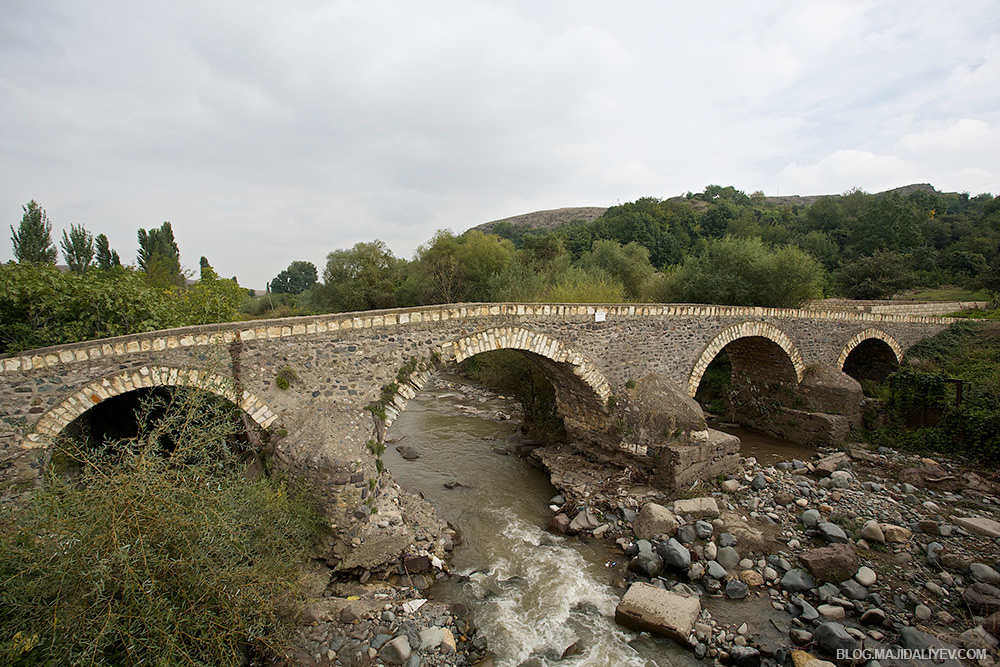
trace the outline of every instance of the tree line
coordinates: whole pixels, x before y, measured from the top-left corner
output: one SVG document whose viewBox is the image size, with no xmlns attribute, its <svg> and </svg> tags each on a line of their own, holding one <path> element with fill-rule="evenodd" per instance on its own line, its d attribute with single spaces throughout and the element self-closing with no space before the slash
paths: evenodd
<svg viewBox="0 0 1000 667">
<path fill-rule="evenodd" d="M 63 274 L 54 268 L 57 250 L 51 239 L 51 223 L 37 201 L 24 205 L 20 227 L 11 229 L 17 263 L 0 267 L 0 315 L 13 325 L 0 334 L 0 352 L 187 324 L 460 302 L 513 301 L 615 303 L 620 302 L 674 302 L 793 307 L 820 296 L 874 299 L 888 298 L 907 289 L 954 285 L 1000 295 L 1000 201 L 989 195 L 942 193 L 927 187 L 873 195 L 857 190 L 808 202 L 769 199 L 759 192 L 748 195 L 730 186 L 709 185 L 703 192 L 667 199 L 648 197 L 611 207 L 598 218 L 544 230 L 500 222 L 489 235 L 475 229 L 459 234 L 443 229 L 418 248 L 411 260 L 399 258 L 379 239 L 330 252 L 321 271 L 311 262 L 296 260 L 269 282 L 266 294 L 253 296 L 232 280 L 220 279 L 203 256 L 199 281 L 187 285 L 170 223 L 137 232 L 139 247 L 135 265 L 125 267 L 102 233 L 94 237 L 81 225 L 72 225 L 60 243 L 69 271 Z"/>
</svg>

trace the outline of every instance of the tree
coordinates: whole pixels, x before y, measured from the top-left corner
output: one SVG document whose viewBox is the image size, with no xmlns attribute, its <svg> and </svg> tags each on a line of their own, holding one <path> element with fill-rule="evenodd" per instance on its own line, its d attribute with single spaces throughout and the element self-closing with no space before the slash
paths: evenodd
<svg viewBox="0 0 1000 667">
<path fill-rule="evenodd" d="M 395 292 L 401 281 L 401 260 L 395 258 L 383 241 L 376 241 L 356 243 L 350 250 L 337 250 L 329 253 L 324 274 L 324 284 L 316 291 L 315 298 L 316 305 L 327 312 L 336 312 L 388 308 L 396 305 Z"/>
<path fill-rule="evenodd" d="M 51 224 L 45 211 L 35 200 L 31 200 L 28 204 L 22 207 L 24 212 L 19 228 L 15 231 L 11 225 L 13 248 L 15 259 L 20 263 L 55 264 L 57 256 L 57 250 L 51 239 Z"/>
<path fill-rule="evenodd" d="M 843 265 L 836 275 L 836 281 L 842 295 L 852 299 L 887 299 L 913 284 L 913 277 L 905 268 L 905 258 L 897 252 L 878 250 L 873 255 L 860 257 Z"/>
<path fill-rule="evenodd" d="M 642 295 L 642 290 L 654 271 L 649 259 L 649 251 L 643 246 L 633 242 L 624 246 L 613 240 L 600 239 L 594 242 L 592 250 L 581 258 L 580 265 L 584 268 L 599 269 L 623 285 L 627 299 L 638 300 Z"/>
<path fill-rule="evenodd" d="M 689 256 L 682 264 L 672 268 L 665 277 L 658 291 L 658 297 L 663 301 L 775 307 L 799 307 L 807 300 L 821 295 L 824 272 L 818 261 L 803 251 L 792 246 L 769 248 L 759 239 L 723 238 L 708 242 L 703 252 L 696 256 Z"/>
<path fill-rule="evenodd" d="M 313 263 L 306 261 L 293 261 L 288 267 L 277 275 L 269 284 L 269 290 L 273 293 L 299 294 L 311 288 L 318 280 L 317 268 Z"/>
<path fill-rule="evenodd" d="M 104 234 L 100 234 L 95 238 L 96 250 L 96 262 L 98 267 L 102 269 L 110 269 L 116 266 L 121 266 L 120 257 L 116 251 L 110 249 L 108 239 Z"/>
<path fill-rule="evenodd" d="M 415 273 L 411 278 L 418 283 L 418 300 L 422 303 L 453 303 L 467 301 L 484 301 L 488 299 L 493 276 L 501 272 L 514 256 L 514 247 L 510 241 L 475 230 L 470 230 L 460 236 L 455 236 L 451 231 L 441 230 L 426 244 L 418 248 Z"/>
<path fill-rule="evenodd" d="M 94 256 L 94 244 L 92 234 L 82 225 L 73 224 L 68 235 L 63 229 L 61 245 L 64 257 L 71 271 L 78 274 L 84 273 L 91 264 Z"/>
<path fill-rule="evenodd" d="M 152 284 L 159 287 L 180 287 L 184 285 L 184 277 L 181 271 L 179 249 L 174 239 L 170 222 L 164 222 L 160 228 L 153 228 L 149 230 L 139 229 L 138 234 L 139 248 L 137 258 L 139 268 L 145 273 Z"/>
</svg>

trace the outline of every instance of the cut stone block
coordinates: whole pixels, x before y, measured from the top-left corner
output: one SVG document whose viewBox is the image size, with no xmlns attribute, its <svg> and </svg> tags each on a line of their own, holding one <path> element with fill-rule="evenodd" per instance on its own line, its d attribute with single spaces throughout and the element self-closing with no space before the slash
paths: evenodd
<svg viewBox="0 0 1000 667">
<path fill-rule="evenodd" d="M 631 629 L 668 637 L 687 646 L 688 640 L 701 611 L 701 605 L 698 597 L 687 597 L 644 583 L 633 583 L 616 608 L 615 617 L 616 622 Z"/>
<path fill-rule="evenodd" d="M 685 499 L 681 499 L 674 501 L 674 511 L 676 514 L 689 515 L 697 517 L 709 516 L 714 518 L 719 516 L 719 509 L 716 500 L 710 497 L 700 497 L 702 498 Z"/>
</svg>

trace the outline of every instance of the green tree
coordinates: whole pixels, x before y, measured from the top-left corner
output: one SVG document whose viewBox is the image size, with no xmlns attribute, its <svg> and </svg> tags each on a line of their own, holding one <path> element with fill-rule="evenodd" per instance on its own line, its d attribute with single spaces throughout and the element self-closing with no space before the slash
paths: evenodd
<svg viewBox="0 0 1000 667">
<path fill-rule="evenodd" d="M 594 242 L 592 250 L 581 258 L 580 267 L 599 269 L 622 285 L 629 300 L 639 300 L 643 295 L 643 289 L 654 272 L 649 260 L 649 251 L 643 246 L 633 242 L 624 246 L 613 240 L 602 239 Z"/>
<path fill-rule="evenodd" d="M 62 236 L 61 246 L 64 257 L 71 271 L 80 274 L 84 273 L 91 264 L 94 256 L 94 244 L 92 234 L 82 225 L 73 224 L 69 234 L 64 230 Z"/>
<path fill-rule="evenodd" d="M 843 265 L 836 274 L 836 282 L 842 295 L 852 299 L 887 299 L 913 284 L 913 277 L 906 269 L 905 258 L 897 252 L 879 250 L 869 256 L 863 256 Z"/>
<path fill-rule="evenodd" d="M 311 288 L 318 280 L 317 268 L 313 263 L 306 261 L 293 261 L 287 268 L 279 273 L 268 285 L 270 292 L 276 293 L 299 294 Z"/>
<path fill-rule="evenodd" d="M 149 230 L 139 229 L 138 234 L 138 240 L 139 246 L 137 258 L 139 268 L 145 273 L 152 284 L 158 287 L 182 287 L 185 282 L 180 263 L 179 249 L 175 240 L 170 222 L 165 222 L 158 228 L 153 228 Z"/>
<path fill-rule="evenodd" d="M 104 234 L 100 234 L 95 238 L 96 252 L 96 263 L 99 268 L 104 269 L 110 269 L 116 266 L 121 266 L 121 262 L 118 253 L 110 248 L 108 239 Z"/>
<path fill-rule="evenodd" d="M 422 303 L 451 303 L 469 301 L 484 301 L 488 299 L 493 276 L 501 272 L 514 256 L 514 246 L 510 241 L 472 229 L 458 237 L 448 230 L 441 230 L 429 242 L 418 249 L 409 287 L 413 288 L 416 282 L 416 300 Z"/>
<path fill-rule="evenodd" d="M 401 281 L 402 261 L 394 257 L 383 241 L 377 240 L 370 242 L 360 242 L 348 250 L 337 250 L 328 254 L 323 284 L 315 290 L 314 299 L 317 306 L 326 312 L 340 312 L 394 307 L 396 303 L 396 292 Z"/>
<path fill-rule="evenodd" d="M 57 250 L 51 239 L 51 224 L 45 211 L 35 200 L 31 200 L 27 205 L 23 206 L 23 214 L 21 222 L 17 231 L 11 226 L 14 257 L 20 263 L 55 264 L 57 256 Z"/>
<path fill-rule="evenodd" d="M 779 307 L 800 307 L 806 300 L 820 296 L 824 277 L 823 269 L 813 257 L 791 245 L 772 249 L 758 239 L 725 238 L 709 241 L 701 254 L 687 257 L 683 263 L 671 269 L 664 278 L 657 293 L 660 301 Z"/>
</svg>

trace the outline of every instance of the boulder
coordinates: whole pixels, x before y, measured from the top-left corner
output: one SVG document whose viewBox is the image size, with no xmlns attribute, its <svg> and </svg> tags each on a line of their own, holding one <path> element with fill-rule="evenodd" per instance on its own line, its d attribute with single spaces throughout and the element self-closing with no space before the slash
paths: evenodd
<svg viewBox="0 0 1000 667">
<path fill-rule="evenodd" d="M 663 560 L 657 553 L 641 551 L 636 557 L 631 560 L 628 566 L 629 570 L 647 578 L 651 579 L 659 575 L 663 569 Z"/>
<path fill-rule="evenodd" d="M 819 511 L 815 509 L 811 509 L 804 511 L 800 517 L 800 520 L 805 528 L 809 529 L 814 527 L 820 523 L 822 519 L 822 517 Z"/>
<path fill-rule="evenodd" d="M 880 544 L 884 544 L 886 540 L 885 536 L 878 522 L 870 520 L 862 526 L 861 537 L 868 541 Z"/>
<path fill-rule="evenodd" d="M 706 516 L 714 518 L 719 516 L 719 510 L 718 505 L 715 499 L 710 497 L 699 497 L 701 498 L 684 499 L 674 500 L 674 512 L 678 514 L 689 515 L 696 517 L 704 517 Z"/>
<path fill-rule="evenodd" d="M 401 665 L 407 662 L 411 654 L 411 649 L 407 635 L 400 635 L 384 644 L 380 650 L 379 655 L 382 660 L 391 664 Z"/>
<path fill-rule="evenodd" d="M 654 503 L 647 503 L 641 508 L 637 518 L 633 523 L 633 531 L 638 539 L 649 539 L 657 535 L 672 535 L 678 528 L 679 522 L 672 512 L 664 506 Z"/>
<path fill-rule="evenodd" d="M 817 645 L 831 655 L 836 655 L 838 650 L 845 650 L 849 652 L 859 648 L 858 640 L 851 636 L 846 630 L 844 626 L 839 623 L 833 622 L 821 623 L 814 631 L 813 638 Z"/>
<path fill-rule="evenodd" d="M 849 540 L 848 536 L 842 528 L 836 524 L 828 522 L 820 522 L 817 526 L 821 536 L 827 543 L 842 543 L 846 544 Z"/>
<path fill-rule="evenodd" d="M 834 471 L 838 470 L 838 466 L 845 461 L 850 461 L 846 453 L 838 452 L 822 459 L 815 464 L 812 472 L 819 477 L 829 477 Z"/>
<path fill-rule="evenodd" d="M 634 583 L 617 606 L 615 612 L 615 620 L 620 624 L 631 629 L 669 637 L 687 646 L 688 639 L 701 612 L 701 605 L 698 597 L 686 597 L 645 583 Z"/>
<path fill-rule="evenodd" d="M 687 570 L 691 565 L 691 556 L 689 550 L 674 538 L 670 538 L 667 542 L 662 542 L 657 545 L 656 552 L 662 558 L 664 565 L 678 569 Z"/>
<path fill-rule="evenodd" d="M 974 517 L 957 517 L 952 521 L 957 525 L 971 532 L 987 536 L 993 538 L 1000 538 L 1000 522 L 991 519 Z"/>
<path fill-rule="evenodd" d="M 569 531 L 571 520 L 565 513 L 559 513 L 552 517 L 547 526 L 547 530 L 552 533 L 559 535 L 566 535 Z"/>
<path fill-rule="evenodd" d="M 972 563 L 969 567 L 971 576 L 977 581 L 996 586 L 1000 584 L 1000 572 L 985 564 L 979 563 Z"/>
<path fill-rule="evenodd" d="M 740 558 L 739 554 L 734 547 L 729 546 L 718 549 L 716 561 L 721 565 L 728 570 L 732 570 L 736 568 L 740 562 Z"/>
<path fill-rule="evenodd" d="M 799 559 L 806 568 L 820 581 L 840 582 L 852 577 L 858 568 L 858 560 L 852 548 L 846 544 L 836 543 L 828 546 L 810 550 L 800 554 Z"/>
<path fill-rule="evenodd" d="M 971 608 L 973 612 L 986 616 L 1000 611 L 1000 589 L 992 585 L 980 582 L 973 584 L 963 591 L 962 596 L 963 601 Z"/>
<path fill-rule="evenodd" d="M 573 534 L 593 530 L 602 524 L 589 507 L 585 507 L 578 512 L 571 522 L 569 528 L 569 533 Z"/>
<path fill-rule="evenodd" d="M 880 527 L 885 537 L 885 541 L 889 543 L 902 544 L 908 543 L 912 536 L 912 531 L 906 528 L 892 524 L 882 523 Z"/>
<path fill-rule="evenodd" d="M 812 576 L 806 571 L 799 569 L 792 569 L 785 573 L 779 582 L 782 588 L 792 593 L 804 593 L 816 587 L 816 583 Z"/>
</svg>

